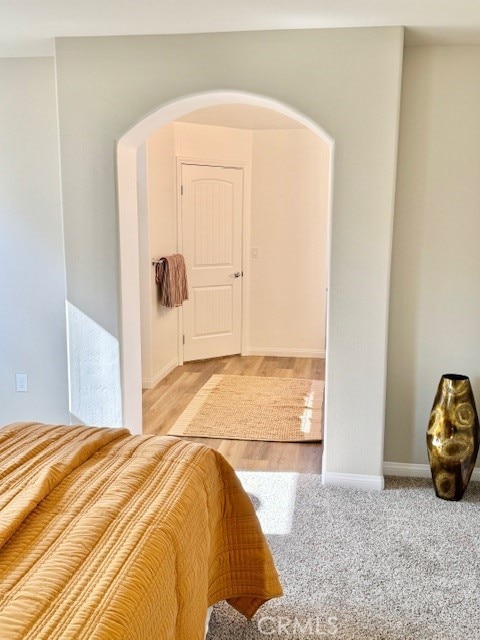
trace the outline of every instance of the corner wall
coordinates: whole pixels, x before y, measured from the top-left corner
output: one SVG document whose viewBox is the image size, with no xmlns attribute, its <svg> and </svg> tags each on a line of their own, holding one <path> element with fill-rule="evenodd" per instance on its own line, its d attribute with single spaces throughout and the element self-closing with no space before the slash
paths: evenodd
<svg viewBox="0 0 480 640">
<path fill-rule="evenodd" d="M 148 240 L 146 248 L 140 252 L 140 259 L 143 267 L 141 271 L 142 301 L 142 322 L 149 322 L 149 335 L 142 330 L 142 373 L 144 388 L 151 388 L 178 364 L 178 310 L 162 307 L 158 302 L 158 288 L 155 283 L 155 267 L 151 264 L 152 260 L 177 252 L 177 228 L 175 158 L 175 132 L 173 123 L 162 128 L 146 141 L 146 213 L 142 222 L 149 227 L 140 234 L 148 233 Z M 140 196 L 143 189 L 139 189 Z"/>
<path fill-rule="evenodd" d="M 65 269 L 62 230 L 57 126 L 55 96 L 54 61 L 49 58 L 0 59 L 0 120 L 2 124 L 0 138 L 0 355 L 0 426 L 16 420 L 69 423 L 66 332 L 65 323 Z M 28 373 L 28 393 L 15 392 L 15 372 Z"/>
<path fill-rule="evenodd" d="M 252 131 L 252 180 L 251 247 L 258 248 L 258 258 L 250 257 L 249 264 L 251 271 L 250 321 L 250 336 L 249 349 L 251 353 L 265 355 L 325 357 L 326 282 L 327 242 L 330 159 L 328 145 L 311 131 L 304 129 Z"/>
<path fill-rule="evenodd" d="M 399 468 L 414 475 L 419 471 L 407 465 L 428 463 L 425 433 L 438 382 L 443 373 L 454 372 L 468 375 L 471 379 L 478 404 L 480 400 L 480 153 L 480 47 L 429 47 L 406 48 L 404 62 L 398 175 L 393 248 L 388 364 L 387 417 L 385 440 L 385 460 L 401 464 Z"/>
</svg>

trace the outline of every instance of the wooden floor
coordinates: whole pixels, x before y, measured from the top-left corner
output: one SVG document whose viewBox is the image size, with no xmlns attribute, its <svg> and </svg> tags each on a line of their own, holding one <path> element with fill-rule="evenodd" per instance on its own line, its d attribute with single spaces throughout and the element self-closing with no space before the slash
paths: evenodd
<svg viewBox="0 0 480 640">
<path fill-rule="evenodd" d="M 308 378 L 324 380 L 324 359 L 242 356 L 232 356 L 221 358 L 191 362 L 175 369 L 155 387 L 144 391 L 143 396 L 143 433 L 165 435 L 198 391 L 212 374 L 223 374 Z M 190 440 L 204 443 L 220 451 L 236 470 L 287 471 L 309 473 L 321 473 L 322 443 L 286 443 L 198 438 L 189 438 Z"/>
</svg>

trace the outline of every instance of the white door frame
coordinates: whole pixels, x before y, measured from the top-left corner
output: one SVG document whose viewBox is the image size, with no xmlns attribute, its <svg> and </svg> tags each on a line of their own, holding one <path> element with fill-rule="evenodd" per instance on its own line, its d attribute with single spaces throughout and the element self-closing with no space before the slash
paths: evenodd
<svg viewBox="0 0 480 640">
<path fill-rule="evenodd" d="M 300 123 L 320 137 L 330 147 L 329 204 L 327 243 L 327 314 L 326 339 L 327 361 L 329 356 L 329 319 L 331 240 L 334 164 L 334 140 L 315 122 L 281 102 L 261 95 L 238 91 L 219 91 L 206 92 L 179 98 L 161 107 L 135 124 L 117 141 L 117 182 L 120 272 L 120 337 L 122 400 L 122 422 L 135 434 L 142 434 L 142 381 L 141 358 L 140 291 L 138 231 L 137 154 L 139 149 L 149 136 L 170 122 L 201 108 L 222 104 L 245 104 L 267 108 L 287 116 Z M 327 419 L 324 426 L 324 460 L 328 449 L 329 427 Z M 328 417 L 329 380 L 327 375 L 325 390 L 324 412 Z"/>
<path fill-rule="evenodd" d="M 243 169 L 242 238 L 242 269 L 243 273 L 242 284 L 242 306 L 241 329 L 241 354 L 245 355 L 249 343 L 248 338 L 248 330 L 250 278 L 250 271 L 247 267 L 251 248 L 250 236 L 251 222 L 251 166 L 249 162 L 234 160 L 230 161 L 217 159 L 182 156 L 176 156 L 176 188 L 177 228 L 177 242 L 178 252 L 182 254 L 183 246 L 183 239 L 181 229 L 181 169 L 183 164 L 190 164 L 204 166 L 212 166 L 239 169 Z M 183 307 L 180 307 L 179 316 L 178 357 L 179 366 L 184 364 L 183 335 Z"/>
</svg>

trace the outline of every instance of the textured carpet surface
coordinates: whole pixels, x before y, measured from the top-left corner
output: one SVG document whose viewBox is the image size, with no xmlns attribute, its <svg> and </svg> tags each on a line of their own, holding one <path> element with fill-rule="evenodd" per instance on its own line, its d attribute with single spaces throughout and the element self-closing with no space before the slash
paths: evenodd
<svg viewBox="0 0 480 640">
<path fill-rule="evenodd" d="M 322 415 L 324 382 L 320 380 L 289 378 L 214 374 L 197 393 L 169 431 L 168 435 L 184 435 L 202 437 L 292 442 L 311 441 L 318 441 L 322 439 Z"/>
<path fill-rule="evenodd" d="M 461 503 L 445 502 L 435 497 L 431 484 L 428 480 L 388 478 L 384 492 L 371 492 L 322 486 L 320 475 L 246 473 L 240 474 L 264 524 L 285 592 L 284 597 L 268 602 L 249 623 L 223 602 L 214 608 L 208 640 L 247 640 L 265 638 L 360 640 L 478 640 L 480 636 L 480 482 L 471 484 Z M 282 512 L 282 505 L 287 505 L 288 515 L 280 521 L 273 511 Z"/>
</svg>

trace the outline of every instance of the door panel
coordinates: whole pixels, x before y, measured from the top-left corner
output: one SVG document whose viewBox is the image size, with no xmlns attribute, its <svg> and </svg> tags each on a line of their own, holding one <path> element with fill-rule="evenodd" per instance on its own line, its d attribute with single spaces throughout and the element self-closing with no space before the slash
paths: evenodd
<svg viewBox="0 0 480 640">
<path fill-rule="evenodd" d="M 234 276 L 242 273 L 243 170 L 227 167 L 182 164 L 181 176 L 182 180 L 181 213 L 183 252 L 186 262 L 189 287 L 189 299 L 183 306 L 184 336 L 184 361 L 235 354 L 241 352 L 242 278 Z"/>
<path fill-rule="evenodd" d="M 232 315 L 233 303 L 233 286 L 228 286 L 205 287 L 195 287 L 194 292 L 193 306 L 194 308 L 193 315 L 195 323 L 194 328 L 194 337 L 211 336 L 229 334 L 233 333 L 233 319 Z"/>
</svg>

